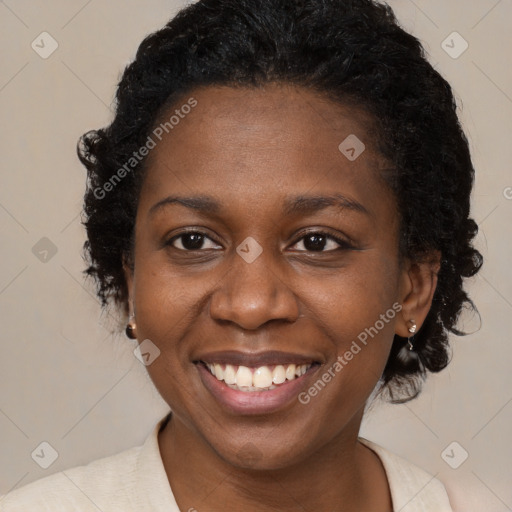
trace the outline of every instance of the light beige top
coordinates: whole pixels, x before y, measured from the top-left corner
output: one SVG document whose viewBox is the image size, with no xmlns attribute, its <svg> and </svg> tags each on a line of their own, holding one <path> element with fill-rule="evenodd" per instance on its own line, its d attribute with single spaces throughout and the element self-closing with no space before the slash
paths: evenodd
<svg viewBox="0 0 512 512">
<path fill-rule="evenodd" d="M 0 497 L 0 512 L 180 512 L 167 478 L 158 445 L 158 431 L 166 418 L 162 418 L 155 427 L 142 446 L 132 448 L 115 455 L 96 460 L 86 465 L 59 472 L 31 483 Z M 386 471 L 395 512 L 453 512 L 445 488 L 441 482 L 414 465 L 370 441 L 360 438 L 361 442 L 374 451 L 380 458 Z M 199 512 L 204 506 L 200 502 L 196 507 Z M 194 511 L 194 503 L 191 508 L 185 512 Z"/>
</svg>

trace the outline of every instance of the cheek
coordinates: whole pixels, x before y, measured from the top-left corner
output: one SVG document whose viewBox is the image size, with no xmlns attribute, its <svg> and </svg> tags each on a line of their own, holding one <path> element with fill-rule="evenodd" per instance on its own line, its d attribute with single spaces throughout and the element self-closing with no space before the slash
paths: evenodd
<svg viewBox="0 0 512 512">
<path fill-rule="evenodd" d="M 394 292 L 397 281 L 391 278 L 394 273 L 388 272 L 389 279 L 383 279 L 379 272 L 370 271 L 363 273 L 353 273 L 337 280 L 329 280 L 329 286 L 325 288 L 323 294 L 318 294 L 313 313 L 316 322 L 326 334 L 331 343 L 330 351 L 333 356 L 317 376 L 315 381 L 301 397 L 301 403 L 312 406 L 319 417 L 329 417 L 331 421 L 325 435 L 335 435 L 340 425 L 344 424 L 363 406 L 379 380 L 386 364 L 394 337 L 396 319 L 401 307 Z"/>
<path fill-rule="evenodd" d="M 194 372 L 195 368 L 190 362 L 190 354 L 211 335 L 212 320 L 207 317 L 209 298 L 212 290 L 221 277 L 218 272 L 203 271 L 199 272 L 186 271 L 182 268 L 172 268 L 162 254 L 145 254 L 141 252 L 136 265 L 134 297 L 136 308 L 136 318 L 138 340 L 150 339 L 160 351 L 160 356 L 146 368 L 156 386 L 167 401 L 191 400 L 186 396 L 191 391 L 183 384 L 190 381 L 190 372 Z M 178 393 L 183 398 L 177 399 Z"/>
<path fill-rule="evenodd" d="M 139 333 L 151 339 L 160 340 L 161 343 L 167 340 L 171 342 L 179 339 L 181 332 L 189 325 L 190 321 L 196 314 L 201 297 L 204 292 L 204 277 L 192 276 L 186 278 L 170 272 L 163 267 L 145 265 L 138 268 L 134 298 L 136 306 L 137 328 Z"/>
<path fill-rule="evenodd" d="M 316 293 L 310 297 L 314 308 L 310 315 L 326 334 L 331 343 L 330 351 L 332 355 L 330 361 L 322 370 L 313 386 L 306 391 L 304 401 L 316 401 L 317 413 L 330 415 L 336 424 L 346 420 L 347 411 L 356 411 L 364 404 L 380 378 L 388 358 L 394 336 L 396 319 L 401 307 L 398 301 L 398 267 L 395 260 L 369 255 L 365 265 L 360 265 L 357 272 L 353 269 L 339 272 L 316 289 Z M 320 381 L 324 379 L 330 382 L 324 387 Z M 321 395 L 321 399 L 314 398 Z"/>
<path fill-rule="evenodd" d="M 190 386 L 190 371 L 194 371 L 189 359 L 191 344 L 200 339 L 197 327 L 198 299 L 204 287 L 199 284 L 200 277 L 186 279 L 168 271 L 164 266 L 150 264 L 150 258 L 136 268 L 135 295 L 137 332 L 139 341 L 149 339 L 160 351 L 158 356 L 146 369 L 152 381 L 162 397 L 180 418 L 188 418 L 190 411 L 190 404 L 194 404 L 194 390 Z"/>
<path fill-rule="evenodd" d="M 386 257 L 369 254 L 365 257 L 361 256 L 360 264 L 351 268 L 341 269 L 327 279 L 318 281 L 316 286 L 309 286 L 309 299 L 315 320 L 331 332 L 333 339 L 340 340 L 337 347 L 342 349 L 353 340 L 359 337 L 364 340 L 364 333 L 377 324 L 377 328 L 380 339 L 388 339 L 393 337 L 397 305 L 393 308 L 398 298 L 398 267 L 396 261 Z M 380 315 L 384 315 L 383 321 Z"/>
</svg>

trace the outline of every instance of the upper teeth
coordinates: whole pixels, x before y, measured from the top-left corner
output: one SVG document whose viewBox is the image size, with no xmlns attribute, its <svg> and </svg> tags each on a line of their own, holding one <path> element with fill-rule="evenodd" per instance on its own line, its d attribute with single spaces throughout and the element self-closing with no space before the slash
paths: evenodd
<svg viewBox="0 0 512 512">
<path fill-rule="evenodd" d="M 294 364 L 270 366 L 263 366 L 256 368 L 252 368 L 244 366 L 234 366 L 229 364 L 207 363 L 206 364 L 210 371 L 218 380 L 223 381 L 228 385 L 233 388 L 245 391 L 250 391 L 274 389 L 276 384 L 281 384 L 287 380 L 292 380 L 303 375 L 311 366 L 311 364 L 306 364 L 298 365 Z"/>
</svg>

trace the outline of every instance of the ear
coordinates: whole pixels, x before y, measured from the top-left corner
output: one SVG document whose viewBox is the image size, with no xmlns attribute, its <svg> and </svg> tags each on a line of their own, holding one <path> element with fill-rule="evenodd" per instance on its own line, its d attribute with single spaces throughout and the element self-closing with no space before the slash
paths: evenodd
<svg viewBox="0 0 512 512">
<path fill-rule="evenodd" d="M 406 260 L 401 277 L 400 295 L 402 307 L 401 314 L 396 323 L 395 329 L 395 333 L 402 337 L 406 337 L 410 336 L 409 328 L 411 324 L 412 319 L 417 326 L 416 333 L 420 330 L 431 307 L 433 297 L 436 289 L 441 259 L 441 252 L 436 250 L 431 252 L 421 261 L 414 261 Z"/>
</svg>

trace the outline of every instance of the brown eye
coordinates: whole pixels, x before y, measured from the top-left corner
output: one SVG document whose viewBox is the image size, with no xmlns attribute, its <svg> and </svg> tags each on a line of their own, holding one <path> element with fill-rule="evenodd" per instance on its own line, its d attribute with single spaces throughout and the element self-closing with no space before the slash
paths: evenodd
<svg viewBox="0 0 512 512">
<path fill-rule="evenodd" d="M 329 252 L 342 249 L 352 248 L 351 244 L 326 232 L 310 232 L 302 237 L 295 245 L 301 243 L 304 247 L 304 251 L 315 252 Z"/>
<path fill-rule="evenodd" d="M 167 244 L 177 249 L 187 251 L 193 251 L 198 250 L 205 249 L 204 244 L 208 241 L 215 245 L 212 240 L 203 233 L 196 231 L 190 231 L 174 236 Z M 175 245 L 175 242 L 179 242 L 180 247 Z M 217 247 L 206 247 L 206 249 L 211 249 Z"/>
</svg>

